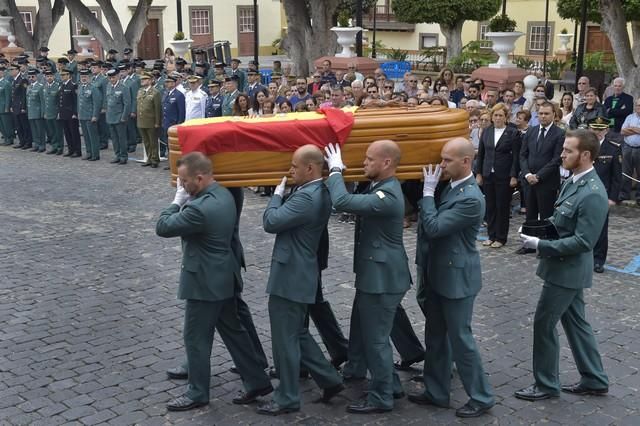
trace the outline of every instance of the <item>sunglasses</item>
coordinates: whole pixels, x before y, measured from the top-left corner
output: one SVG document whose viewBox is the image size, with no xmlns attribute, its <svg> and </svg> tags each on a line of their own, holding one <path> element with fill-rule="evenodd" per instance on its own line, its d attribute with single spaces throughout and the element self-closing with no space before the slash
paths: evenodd
<svg viewBox="0 0 640 426">
<path fill-rule="evenodd" d="M 408 82 L 417 82 L 417 80 L 408 80 Z"/>
</svg>

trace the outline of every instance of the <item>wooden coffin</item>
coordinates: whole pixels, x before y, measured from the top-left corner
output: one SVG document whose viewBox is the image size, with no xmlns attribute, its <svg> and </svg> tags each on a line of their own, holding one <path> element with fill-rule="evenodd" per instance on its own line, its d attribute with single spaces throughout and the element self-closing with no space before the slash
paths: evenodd
<svg viewBox="0 0 640 426">
<path fill-rule="evenodd" d="M 348 138 L 342 148 L 343 158 L 347 168 L 344 174 L 346 180 L 355 181 L 367 180 L 363 174 L 363 162 L 368 145 L 375 140 L 390 139 L 398 143 L 402 151 L 402 159 L 397 173 L 398 179 L 422 179 L 422 167 L 426 164 L 439 162 L 441 147 L 449 140 L 455 137 L 468 137 L 468 115 L 465 110 L 448 108 L 441 106 L 427 106 L 414 108 L 399 107 L 395 108 L 359 109 L 354 112 L 354 123 Z M 283 152 L 248 151 L 246 152 L 227 152 L 210 155 L 216 180 L 227 187 L 277 185 L 284 175 L 288 175 L 292 152 Z M 177 176 L 176 162 L 181 156 L 181 146 L 178 137 L 177 125 L 168 130 L 171 174 L 171 181 L 174 186 Z M 274 140 L 287 136 L 274 134 Z M 259 117 L 248 120 L 260 120 Z M 209 125 L 216 126 L 216 122 Z"/>
</svg>

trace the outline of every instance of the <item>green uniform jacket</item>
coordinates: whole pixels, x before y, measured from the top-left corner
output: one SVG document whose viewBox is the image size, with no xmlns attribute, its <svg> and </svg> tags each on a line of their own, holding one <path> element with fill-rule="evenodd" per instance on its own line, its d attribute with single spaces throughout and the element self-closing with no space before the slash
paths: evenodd
<svg viewBox="0 0 640 426">
<path fill-rule="evenodd" d="M 131 104 L 131 98 L 130 89 L 123 85 L 122 81 L 118 81 L 114 88 L 113 84 L 107 84 L 107 103 L 106 120 L 108 124 L 116 124 L 125 122 L 129 119 Z"/>
<path fill-rule="evenodd" d="M 99 73 L 92 77 L 91 84 L 97 87 L 100 91 L 102 96 L 103 102 L 102 109 L 106 109 L 106 88 L 110 83 L 105 75 Z"/>
<path fill-rule="evenodd" d="M 140 88 L 137 94 L 137 127 L 142 128 L 149 128 L 160 127 L 162 124 L 162 102 L 160 92 L 152 87 L 148 89 Z"/>
<path fill-rule="evenodd" d="M 10 113 L 11 103 L 12 85 L 10 81 L 5 77 L 0 80 L 0 113 Z"/>
<path fill-rule="evenodd" d="M 78 66 L 77 61 L 74 60 L 68 64 L 67 64 L 66 68 L 70 70 L 71 77 L 73 82 L 78 82 Z"/>
<path fill-rule="evenodd" d="M 476 245 L 476 240 L 485 212 L 485 204 L 484 197 L 472 175 L 453 189 L 448 185 L 440 197 L 440 205 L 436 206 L 434 197 L 423 197 L 420 202 L 420 215 L 421 237 L 425 239 L 429 247 L 425 273 L 428 277 L 428 286 L 437 294 L 450 299 L 464 298 L 479 293 L 482 284 L 480 258 Z"/>
<path fill-rule="evenodd" d="M 214 182 L 198 194 L 181 209 L 174 203 L 162 212 L 156 226 L 156 232 L 158 236 L 167 238 L 180 236 L 182 240 L 183 257 L 178 294 L 178 299 L 185 299 L 209 301 L 219 301 L 233 297 L 236 275 L 239 271 L 236 260 L 231 248 L 231 241 L 236 220 L 236 210 L 233 198 L 227 189 Z"/>
<path fill-rule="evenodd" d="M 356 223 L 354 257 L 355 287 L 360 291 L 373 294 L 392 293 L 402 293 L 407 291 L 412 282 L 408 264 L 408 260 L 403 243 L 404 198 L 399 181 L 394 177 L 383 180 L 365 194 L 349 194 L 346 190 L 342 175 L 335 172 L 324 182 L 329 189 L 333 205 L 337 210 L 358 215 Z"/>
<path fill-rule="evenodd" d="M 77 88 L 78 106 L 78 120 L 90 120 L 93 118 L 99 119 L 103 103 L 102 95 L 98 87 L 90 83 L 84 84 L 81 83 Z"/>
<path fill-rule="evenodd" d="M 137 106 L 135 101 L 137 96 L 137 94 L 140 88 L 140 80 L 137 74 L 132 74 L 134 75 L 129 76 L 124 83 L 126 87 L 130 88 L 130 95 L 132 100 L 131 109 L 130 113 L 137 113 Z"/>
<path fill-rule="evenodd" d="M 331 210 L 331 201 L 328 191 L 320 180 L 302 186 L 288 197 L 285 203 L 279 195 L 274 195 L 268 204 L 263 216 L 263 227 L 266 232 L 276 234 L 267 289 L 268 294 L 278 296 L 296 302 L 307 304 L 315 303 L 318 280 L 318 258 L 317 254 L 321 236 L 328 223 Z"/>
<path fill-rule="evenodd" d="M 231 116 L 233 113 L 233 105 L 240 92 L 237 90 L 233 92 L 233 93 L 225 95 L 223 99 L 222 108 L 222 115 L 225 116 Z"/>
<path fill-rule="evenodd" d="M 27 109 L 28 119 L 42 119 L 44 115 L 45 104 L 44 87 L 41 83 L 36 82 L 31 84 L 27 87 L 27 91 L 26 95 L 27 101 Z"/>
<path fill-rule="evenodd" d="M 572 177 L 566 181 L 555 204 L 555 209 L 553 215 L 550 219 L 554 224 L 560 238 L 556 240 L 540 240 L 538 246 L 538 252 L 541 259 L 537 269 L 537 275 L 545 281 L 557 286 L 574 289 L 588 288 L 592 286 L 593 263 L 593 249 L 598 240 L 608 212 L 607 192 L 594 169 L 582 176 L 576 183 L 571 183 Z"/>
<path fill-rule="evenodd" d="M 55 81 L 50 84 L 46 83 L 44 86 L 45 106 L 44 111 L 44 118 L 49 120 L 58 118 L 59 104 L 59 100 L 60 84 Z"/>
</svg>

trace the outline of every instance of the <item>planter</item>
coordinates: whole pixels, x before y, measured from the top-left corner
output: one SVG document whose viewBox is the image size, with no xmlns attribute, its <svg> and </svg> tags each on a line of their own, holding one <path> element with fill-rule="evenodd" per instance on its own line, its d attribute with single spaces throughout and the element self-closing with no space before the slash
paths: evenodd
<svg viewBox="0 0 640 426">
<path fill-rule="evenodd" d="M 342 51 L 334 56 L 338 57 L 343 57 L 348 58 L 355 57 L 356 55 L 352 48 L 355 44 L 357 34 L 363 29 L 360 27 L 332 27 L 331 31 L 335 32 L 337 36 L 337 40 L 338 44 L 342 47 Z"/>
<path fill-rule="evenodd" d="M 74 35 L 73 37 L 76 41 L 78 45 L 78 47 L 82 49 L 78 54 L 78 55 L 83 56 L 92 56 L 92 53 L 87 49 L 91 46 L 91 42 L 93 38 L 93 36 L 89 35 Z"/>
<path fill-rule="evenodd" d="M 561 45 L 558 51 L 565 52 L 569 51 L 568 45 L 570 42 L 573 35 L 571 34 L 558 34 L 558 37 Z"/>
<path fill-rule="evenodd" d="M 11 22 L 13 19 L 13 17 L 7 16 L 0 16 L 0 36 L 7 36 L 12 33 L 11 32 Z"/>
<path fill-rule="evenodd" d="M 184 58 L 185 55 L 193 42 L 194 41 L 190 39 L 186 39 L 184 40 L 174 40 L 170 42 L 173 48 L 174 53 L 176 58 L 181 57 L 179 58 Z"/>
<path fill-rule="evenodd" d="M 514 68 L 517 66 L 510 61 L 509 60 L 509 54 L 515 50 L 515 42 L 525 33 L 519 32 L 487 32 L 486 37 L 492 41 L 492 50 L 500 56 L 497 63 L 488 65 L 491 68 Z"/>
</svg>

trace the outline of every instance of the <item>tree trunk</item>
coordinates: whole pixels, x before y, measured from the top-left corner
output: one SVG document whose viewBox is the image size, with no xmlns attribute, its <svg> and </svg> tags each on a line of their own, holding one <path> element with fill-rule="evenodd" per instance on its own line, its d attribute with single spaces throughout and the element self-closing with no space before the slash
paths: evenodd
<svg viewBox="0 0 640 426">
<path fill-rule="evenodd" d="M 138 55 L 137 48 L 139 42 L 148 22 L 148 15 L 152 1 L 153 0 L 139 0 L 135 11 L 127 26 L 124 36 L 130 46 L 133 50 L 136 57 Z M 110 5 L 112 1 L 108 1 Z"/>
<path fill-rule="evenodd" d="M 13 17 L 13 30 L 16 37 L 16 44 L 28 51 L 34 52 L 34 42 L 32 35 L 27 30 L 23 20 L 17 8 L 15 0 L 2 0 L 0 4 L 2 8 L 6 8 L 9 13 L 9 15 Z"/>
<path fill-rule="evenodd" d="M 635 63 L 638 63 L 640 60 L 640 21 L 631 21 L 632 37 L 632 52 Z"/>
<path fill-rule="evenodd" d="M 284 51 L 287 51 L 289 57 L 292 61 L 292 71 L 297 75 L 304 76 L 309 75 L 309 65 L 306 58 L 306 33 L 310 31 L 310 21 L 308 11 L 305 2 L 297 0 L 283 0 L 283 4 L 286 12 L 287 20 L 287 34 L 282 43 Z"/>
<path fill-rule="evenodd" d="M 447 61 L 451 59 L 460 55 L 462 51 L 462 28 L 464 21 L 457 21 L 454 25 L 450 26 L 446 24 L 440 24 L 440 29 L 446 40 L 447 51 L 446 53 L 447 57 Z"/>
<path fill-rule="evenodd" d="M 323 1 L 310 1 L 310 16 L 312 24 L 310 33 L 307 33 L 307 59 L 309 70 L 313 70 L 313 61 L 319 57 L 336 54 L 337 36 L 330 30 L 334 25 L 334 16 L 340 0 L 325 0 Z"/>
<path fill-rule="evenodd" d="M 599 0 L 599 8 L 602 18 L 602 29 L 609 36 L 613 50 L 615 59 L 619 73 L 625 80 L 625 91 L 636 97 L 640 88 L 640 73 L 634 58 L 626 26 L 626 18 L 624 14 L 620 0 Z"/>
<path fill-rule="evenodd" d="M 34 49 L 38 49 L 43 46 L 48 46 L 49 40 L 52 32 L 55 27 L 64 13 L 65 9 L 64 1 L 60 0 L 55 0 L 55 1 L 52 7 L 50 0 L 38 0 L 38 10 L 35 21 L 33 39 L 34 55 L 36 54 Z"/>
</svg>

